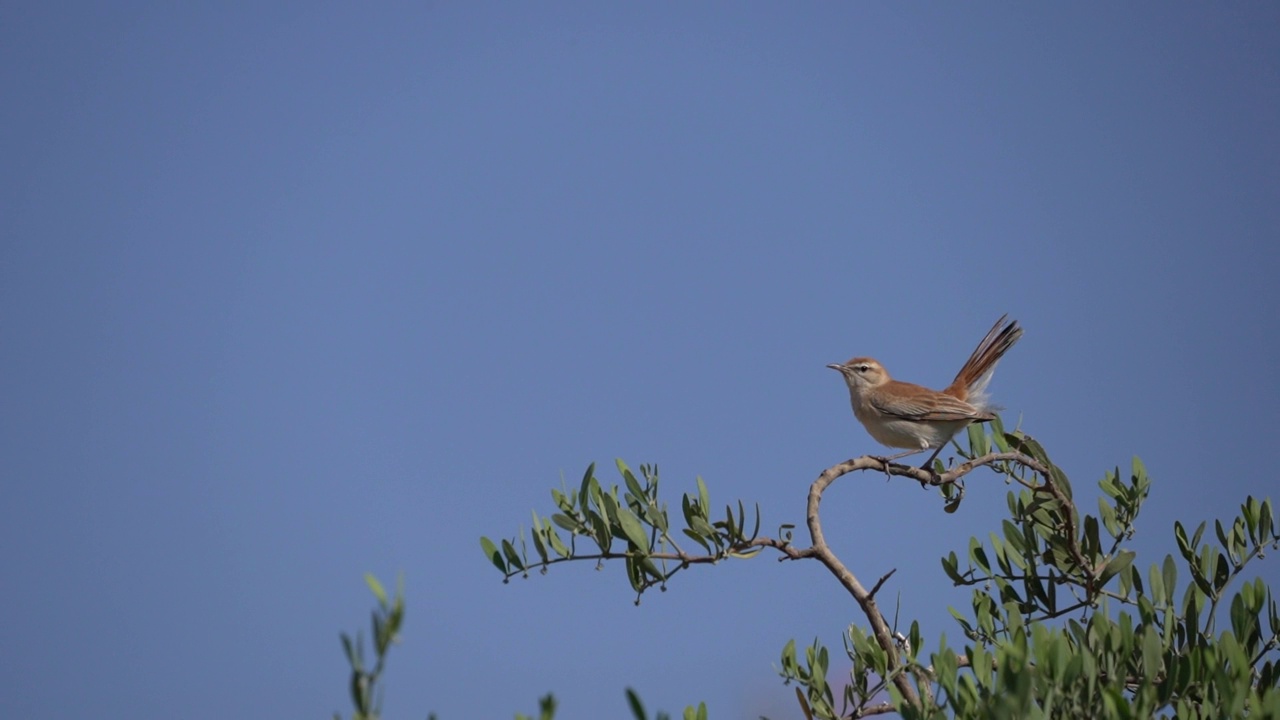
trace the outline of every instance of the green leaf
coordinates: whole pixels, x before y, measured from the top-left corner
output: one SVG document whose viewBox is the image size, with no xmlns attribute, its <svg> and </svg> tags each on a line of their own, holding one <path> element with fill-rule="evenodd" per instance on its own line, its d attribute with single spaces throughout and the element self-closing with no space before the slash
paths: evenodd
<svg viewBox="0 0 1280 720">
<path fill-rule="evenodd" d="M 968 426 L 967 431 L 970 451 L 975 457 L 979 456 L 983 456 L 989 453 L 990 448 L 987 436 L 985 430 L 981 424 L 973 423 Z"/>
<path fill-rule="evenodd" d="M 726 505 L 726 520 L 715 525 L 725 527 L 726 535 L 731 542 L 738 538 L 738 530 L 735 521 L 734 515 L 731 506 Z"/>
<path fill-rule="evenodd" d="M 1256 538 L 1259 518 L 1260 505 L 1256 499 L 1248 495 L 1245 502 L 1242 506 L 1242 511 L 1243 517 L 1247 525 L 1250 538 Z"/>
<path fill-rule="evenodd" d="M 1104 527 L 1112 538 L 1119 538 L 1122 532 L 1122 528 L 1117 520 L 1115 509 L 1102 497 L 1098 498 L 1099 512 Z"/>
<path fill-rule="evenodd" d="M 364 577 L 366 583 L 377 599 L 382 606 L 387 606 L 387 596 L 384 588 L 372 573 L 366 573 Z"/>
<path fill-rule="evenodd" d="M 669 532 L 669 528 L 665 510 L 661 510 L 651 503 L 644 507 L 644 520 L 655 527 L 663 536 Z"/>
<path fill-rule="evenodd" d="M 796 643 L 793 637 L 786 643 L 782 652 L 781 661 L 784 670 L 790 669 L 794 669 L 796 664 Z"/>
<path fill-rule="evenodd" d="M 366 715 L 370 708 L 370 704 L 368 696 L 368 677 L 363 673 L 352 673 L 351 684 L 350 690 L 353 701 L 353 703 L 362 715 Z"/>
<path fill-rule="evenodd" d="M 1233 598 L 1230 608 L 1230 618 L 1232 631 L 1242 642 L 1249 643 L 1256 624 L 1256 616 L 1250 612 L 1242 595 L 1237 595 Z"/>
<path fill-rule="evenodd" d="M 1011 446 L 1008 439 L 1008 435 L 1004 431 L 1000 419 L 997 417 L 992 423 L 992 430 L 990 434 L 990 439 L 996 449 L 1003 453 L 1007 453 L 1011 451 Z"/>
<path fill-rule="evenodd" d="M 971 537 L 969 551 L 971 561 L 980 569 L 985 573 L 990 574 L 990 566 L 985 551 L 976 537 Z"/>
<path fill-rule="evenodd" d="M 613 520 L 611 515 L 608 512 L 607 502 L 613 499 L 611 496 L 604 492 L 596 479 L 592 478 L 588 486 L 588 493 L 591 504 L 603 518 L 607 524 L 611 524 Z"/>
<path fill-rule="evenodd" d="M 524 570 L 525 566 L 515 548 L 508 540 L 502 540 L 502 551 L 510 567 L 518 571 Z"/>
<path fill-rule="evenodd" d="M 1051 613 L 1055 611 L 1054 604 L 1054 599 L 1050 593 L 1046 591 L 1044 582 L 1040 576 L 1033 574 L 1029 574 L 1026 581 L 1027 593 L 1030 599 L 1034 599 L 1046 610 Z"/>
<path fill-rule="evenodd" d="M 585 510 L 586 520 L 590 524 L 591 530 L 588 534 L 601 550 L 603 552 L 609 552 L 611 545 L 611 540 L 610 527 L 608 521 L 601 514 L 591 510 Z"/>
<path fill-rule="evenodd" d="M 571 554 L 567 546 L 565 546 L 553 528 L 547 528 L 547 538 L 553 550 L 562 558 L 568 558 Z"/>
<path fill-rule="evenodd" d="M 969 623 L 968 619 L 957 610 L 949 606 L 948 611 L 958 623 L 964 631 L 965 635 L 971 637 L 973 634 L 973 626 Z"/>
<path fill-rule="evenodd" d="M 1011 451 L 1011 448 L 1007 439 L 1007 437 L 1003 432 L 993 431 L 990 436 L 990 439 L 996 450 L 1002 453 L 1007 453 Z"/>
<path fill-rule="evenodd" d="M 1099 534 L 1099 526 L 1096 518 L 1092 516 L 1086 516 L 1084 520 L 1084 530 L 1081 539 L 1081 544 L 1086 560 L 1092 563 L 1095 556 L 1099 554 L 1101 546 Z"/>
<path fill-rule="evenodd" d="M 718 534 L 716 530 L 700 516 L 694 515 L 690 526 L 692 530 L 705 538 L 712 540 L 718 544 Z"/>
<path fill-rule="evenodd" d="M 625 691 L 628 704 L 636 720 L 648 720 L 642 704 L 638 695 L 633 689 L 628 687 Z"/>
<path fill-rule="evenodd" d="M 357 672 L 361 670 L 361 660 L 358 655 L 356 650 L 353 646 L 350 636 L 343 632 L 340 637 L 343 644 L 345 654 L 351 667 Z"/>
<path fill-rule="evenodd" d="M 1021 529 L 1013 523 L 1008 520 L 1002 520 L 1002 529 L 1005 537 L 1009 545 L 1019 554 L 1025 554 L 1027 550 L 1026 539 Z"/>
<path fill-rule="evenodd" d="M 1177 570 L 1176 565 L 1171 555 L 1166 555 L 1162 567 L 1163 582 L 1167 593 L 1169 603 L 1172 604 L 1175 600 L 1177 576 Z"/>
<path fill-rule="evenodd" d="M 554 501 L 557 507 L 566 512 L 572 511 L 574 507 L 574 500 L 559 490 L 553 488 L 551 491 Z"/>
<path fill-rule="evenodd" d="M 687 536 L 702 546 L 704 550 L 711 552 L 711 548 L 707 542 L 702 536 L 687 528 L 685 528 L 681 531 Z"/>
<path fill-rule="evenodd" d="M 1135 455 L 1132 460 L 1132 475 L 1136 486 L 1142 488 L 1149 485 L 1149 479 L 1143 462 L 1139 457 Z"/>
<path fill-rule="evenodd" d="M 1024 435 L 1019 436 L 1015 435 L 1013 438 L 1015 447 L 1021 452 L 1030 456 L 1049 469 L 1053 467 L 1040 443 L 1030 436 Z"/>
<path fill-rule="evenodd" d="M 544 564 L 549 560 L 547 548 L 543 538 L 544 530 L 542 526 L 542 522 L 534 510 L 533 517 L 532 538 L 534 542 L 536 552 Z"/>
<path fill-rule="evenodd" d="M 945 574 L 957 585 L 962 583 L 963 579 L 958 570 L 958 558 L 955 552 L 951 552 L 948 556 L 941 558 L 942 566 Z"/>
<path fill-rule="evenodd" d="M 1073 499 L 1073 491 L 1070 482 L 1065 473 L 1056 465 L 1049 464 L 1048 468 L 1056 486 L 1060 488 L 1064 495 L 1069 499 Z"/>
<path fill-rule="evenodd" d="M 620 507 L 616 510 L 618 517 L 618 521 L 628 541 L 632 543 L 639 551 L 646 554 L 650 551 L 648 539 L 643 526 L 638 518 L 628 508 Z"/>
<path fill-rule="evenodd" d="M 1203 581 L 1198 574 L 1194 576 L 1195 583 L 1189 584 L 1184 595 L 1182 610 L 1183 622 L 1190 633 L 1195 633 L 1199 631 L 1199 613 L 1210 591 L 1206 589 L 1208 584 L 1200 585 Z"/>
<path fill-rule="evenodd" d="M 1158 606 L 1163 606 L 1167 601 L 1170 595 L 1166 593 L 1162 575 L 1158 566 L 1152 565 L 1149 572 L 1150 593 L 1152 601 Z"/>
<path fill-rule="evenodd" d="M 1230 580 L 1230 568 L 1229 563 L 1225 555 L 1219 553 L 1217 557 L 1217 562 L 1215 570 L 1214 587 L 1216 593 L 1220 593 L 1226 587 Z"/>
<path fill-rule="evenodd" d="M 696 480 L 699 496 L 699 507 L 702 517 L 709 520 L 710 505 L 709 496 L 709 492 L 702 478 L 699 475 Z"/>
<path fill-rule="evenodd" d="M 1105 568 L 1100 579 L 1101 583 L 1105 585 L 1110 579 L 1123 570 L 1129 567 L 1136 555 L 1135 551 L 1123 550 L 1110 559 Z"/>
<path fill-rule="evenodd" d="M 995 554 L 996 560 L 1002 575 L 1006 577 L 1013 574 L 1012 569 L 1008 561 L 1008 551 L 1006 545 L 993 531 L 989 536 L 992 552 Z"/>
<path fill-rule="evenodd" d="M 588 506 L 588 501 L 590 497 L 590 489 L 594 477 L 595 463 L 593 462 L 588 467 L 584 474 L 579 493 L 579 507 L 585 510 Z"/>
<path fill-rule="evenodd" d="M 1114 472 L 1108 471 L 1104 477 L 1099 483 L 1099 487 L 1108 497 L 1117 498 L 1123 494 L 1123 488 L 1119 482 L 1118 477 L 1118 466 Z"/>
<path fill-rule="evenodd" d="M 644 590 L 646 585 L 644 575 L 639 565 L 635 556 L 628 555 L 625 559 L 625 563 L 628 577 L 633 589 L 639 594 Z M 635 604 L 639 604 L 638 596 Z"/>
<path fill-rule="evenodd" d="M 1193 561 L 1194 551 L 1187 538 L 1185 529 L 1180 521 L 1175 521 L 1174 530 L 1175 540 L 1181 555 L 1189 562 Z"/>
<path fill-rule="evenodd" d="M 665 581 L 667 577 L 647 555 L 639 558 L 641 568 L 645 571 L 649 578 L 659 581 Z"/>
<path fill-rule="evenodd" d="M 507 573 L 507 567 L 503 560 L 502 556 L 497 547 L 493 542 L 486 537 L 482 537 L 480 541 L 483 551 L 497 569 L 505 574 Z"/>
<path fill-rule="evenodd" d="M 615 461 L 619 471 L 622 475 L 629 491 L 634 495 L 637 500 L 643 501 L 647 499 L 647 494 L 632 472 L 620 458 Z"/>
<path fill-rule="evenodd" d="M 987 595 L 979 593 L 975 593 L 973 597 L 972 607 L 974 611 L 974 617 L 978 625 L 984 632 L 988 636 L 994 635 L 995 619 L 993 615 L 994 609 L 994 604 L 992 599 Z"/>
<path fill-rule="evenodd" d="M 539 699 L 540 715 L 540 720 L 551 720 L 554 716 L 557 706 L 557 702 L 551 693 Z"/>
<path fill-rule="evenodd" d="M 1127 577 L 1131 579 L 1131 583 L 1138 595 L 1145 595 L 1141 578 L 1141 574 L 1132 565 L 1121 572 L 1121 577 Z"/>
<path fill-rule="evenodd" d="M 372 618 L 373 641 L 374 641 L 375 650 L 379 656 L 384 655 L 389 642 L 389 637 L 386 631 L 386 626 L 384 620 L 375 612 Z"/>
<path fill-rule="evenodd" d="M 1214 525 L 1215 533 L 1222 547 L 1228 551 L 1228 553 L 1234 555 L 1234 550 L 1233 546 L 1224 530 L 1221 520 L 1215 520 Z"/>
<path fill-rule="evenodd" d="M 564 514 L 556 513 L 551 518 L 554 523 L 564 529 L 572 533 L 578 533 L 583 531 L 581 523 Z"/>
</svg>

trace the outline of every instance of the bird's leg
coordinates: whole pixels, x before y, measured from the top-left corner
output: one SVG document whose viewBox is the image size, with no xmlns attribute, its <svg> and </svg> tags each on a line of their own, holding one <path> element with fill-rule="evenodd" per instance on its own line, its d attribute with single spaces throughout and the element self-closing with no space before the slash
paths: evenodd
<svg viewBox="0 0 1280 720">
<path fill-rule="evenodd" d="M 933 472 L 932 467 L 933 462 L 938 456 L 942 450 L 946 447 L 946 443 L 944 443 L 939 446 L 924 464 L 922 465 L 920 469 Z"/>
<path fill-rule="evenodd" d="M 890 480 L 892 477 L 889 471 L 889 466 L 892 461 L 905 457 L 923 452 L 926 448 L 905 451 L 891 456 L 870 455 L 870 457 L 883 463 L 883 469 L 886 475 L 886 480 Z"/>
<path fill-rule="evenodd" d="M 923 452 L 926 448 L 920 448 L 922 449 L 909 450 L 890 456 L 871 455 L 872 458 L 880 461 L 886 464 L 894 460 Z"/>
</svg>

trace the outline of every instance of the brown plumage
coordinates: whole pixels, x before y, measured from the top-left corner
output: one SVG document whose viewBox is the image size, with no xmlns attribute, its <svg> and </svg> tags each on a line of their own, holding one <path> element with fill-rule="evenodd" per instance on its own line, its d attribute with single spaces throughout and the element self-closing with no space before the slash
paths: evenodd
<svg viewBox="0 0 1280 720">
<path fill-rule="evenodd" d="M 880 363 L 869 357 L 856 357 L 843 364 L 827 365 L 841 372 L 847 383 L 854 413 L 873 438 L 885 446 L 910 449 L 889 459 L 894 459 L 933 448 L 935 452 L 923 466 L 928 467 L 954 435 L 970 423 L 989 421 L 995 417 L 987 393 L 987 388 L 998 361 L 1023 335 L 1016 321 L 1006 321 L 1007 315 L 999 319 L 979 344 L 946 389 L 939 391 L 892 379 Z"/>
</svg>

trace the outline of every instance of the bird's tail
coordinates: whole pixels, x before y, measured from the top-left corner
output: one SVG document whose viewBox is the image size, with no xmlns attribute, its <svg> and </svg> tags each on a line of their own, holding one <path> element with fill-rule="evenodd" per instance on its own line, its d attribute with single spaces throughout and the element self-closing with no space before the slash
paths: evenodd
<svg viewBox="0 0 1280 720">
<path fill-rule="evenodd" d="M 951 385 L 943 392 L 984 410 L 988 409 L 988 399 L 986 390 L 998 362 L 1005 353 L 1019 340 L 1023 333 L 1016 320 L 1006 321 L 1008 316 L 1004 315 L 995 324 L 983 339 L 960 370 Z"/>
</svg>

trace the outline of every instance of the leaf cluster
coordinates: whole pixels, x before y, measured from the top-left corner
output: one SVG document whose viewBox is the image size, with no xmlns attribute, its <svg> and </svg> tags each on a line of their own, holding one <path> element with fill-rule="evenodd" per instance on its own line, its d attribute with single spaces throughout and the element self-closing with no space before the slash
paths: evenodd
<svg viewBox="0 0 1280 720">
<path fill-rule="evenodd" d="M 483 552 L 507 580 L 538 567 L 544 574 L 551 565 L 566 561 L 597 560 L 598 567 L 606 560 L 623 559 L 629 581 L 636 594 L 636 603 L 644 591 L 656 585 L 665 590 L 666 581 L 692 564 L 713 563 L 729 557 L 750 558 L 775 541 L 759 542 L 759 509 L 749 516 L 740 501 L 735 508 L 726 505 L 723 516 L 715 520 L 707 485 L 698 477 L 696 493 L 682 495 L 680 535 L 696 544 L 703 552 L 687 553 L 677 542 L 666 503 L 659 501 L 659 474 L 656 466 L 641 465 L 639 477 L 620 459 L 615 462 L 624 484 L 605 489 L 596 477 L 594 463 L 587 468 L 577 492 L 553 489 L 551 493 L 558 511 L 545 518 L 534 511 L 530 536 L 535 554 L 531 560 L 523 528 L 516 536 L 496 543 L 485 536 L 480 539 Z"/>
<path fill-rule="evenodd" d="M 851 672 L 841 684 L 830 681 L 831 653 L 817 640 L 800 651 L 793 639 L 783 648 L 779 673 L 795 690 L 806 718 L 850 718 L 896 712 L 907 718 L 929 718 L 1222 717 L 1280 717 L 1280 613 L 1273 592 L 1262 579 L 1243 580 L 1246 567 L 1277 546 L 1280 531 L 1270 500 L 1247 499 L 1231 523 L 1215 522 L 1212 542 L 1203 523 L 1191 534 L 1179 522 L 1173 532 L 1178 551 L 1141 572 L 1128 542 L 1153 484 L 1139 459 L 1123 477 L 1118 468 L 1102 477 L 1096 515 L 1081 512 L 1069 479 L 1035 439 L 1017 430 L 1008 433 L 997 418 L 989 427 L 971 426 L 961 465 L 924 471 L 869 457 L 846 461 L 824 471 L 810 488 L 806 519 L 813 546 L 799 549 L 792 544 L 792 525 L 782 525 L 777 538 L 760 536 L 759 510 L 749 518 L 741 501 L 713 520 L 708 486 L 699 477 L 696 492 L 682 496 L 679 533 L 674 532 L 666 505 L 659 499 L 657 469 L 641 465 L 639 478 L 621 460 L 616 463 L 624 484 L 604 489 L 589 466 L 577 491 L 552 490 L 557 512 L 546 518 L 533 513 L 532 560 L 523 533 L 497 544 L 482 537 L 482 550 L 505 578 L 573 560 L 623 560 L 635 597 L 693 565 L 776 550 L 783 560 L 817 559 L 855 600 L 870 626 L 851 624 L 842 637 Z M 984 539 L 971 538 L 964 556 L 952 551 L 941 559 L 943 573 L 954 585 L 973 588 L 967 610 L 951 610 L 967 644 L 961 650 L 950 650 L 944 634 L 927 654 L 917 620 L 904 635 L 881 612 L 875 595 L 894 572 L 887 573 L 868 590 L 824 541 L 819 510 L 823 492 L 843 474 L 872 469 L 939 488 L 948 513 L 959 508 L 968 474 L 986 466 L 1012 486 L 1006 498 L 1008 517 Z M 688 540 L 697 545 L 693 554 L 680 547 Z"/>
<path fill-rule="evenodd" d="M 1179 563 L 1170 555 L 1144 573 L 1134 564 L 1135 553 L 1121 546 L 1136 533 L 1134 523 L 1152 485 L 1143 465 L 1136 457 L 1126 480 L 1116 468 L 1099 482 L 1098 514 L 1079 518 L 1066 476 L 1033 440 L 1005 437 L 1050 470 L 1041 482 L 1020 482 L 1022 489 L 1008 494 L 1009 519 L 985 542 L 970 540 L 967 566 L 962 572 L 955 552 L 942 559 L 943 570 L 955 585 L 974 586 L 969 613 L 952 612 L 971 644 L 955 663 L 948 652 L 934 653 L 931 671 L 940 701 L 932 708 L 922 708 L 913 716 L 1068 717 L 1146 717 L 1171 712 L 1180 717 L 1232 717 L 1250 713 L 1280 714 L 1276 650 L 1280 643 L 1280 616 L 1273 593 L 1259 577 L 1228 594 L 1247 564 L 1275 546 L 1280 535 L 1270 501 L 1248 498 L 1232 524 L 1214 523 L 1219 546 L 1201 542 L 1207 525 L 1202 523 L 1189 539 L 1181 523 L 1175 524 L 1174 539 L 1191 580 L 1178 587 Z M 1228 602 L 1230 628 L 1218 631 L 1218 609 Z"/>
<path fill-rule="evenodd" d="M 358 632 L 354 641 L 347 633 L 341 633 L 341 639 L 345 655 L 351 667 L 349 689 L 354 709 L 351 720 L 377 720 L 382 713 L 383 689 L 379 683 L 390 647 L 398 642 L 404 615 L 403 577 L 399 580 L 395 597 L 390 599 L 380 582 L 371 574 L 365 574 L 365 581 L 379 604 L 372 613 L 371 634 L 376 659 L 371 668 L 365 658 L 363 633 Z M 334 719 L 339 720 L 341 716 L 335 712 Z"/>
</svg>

